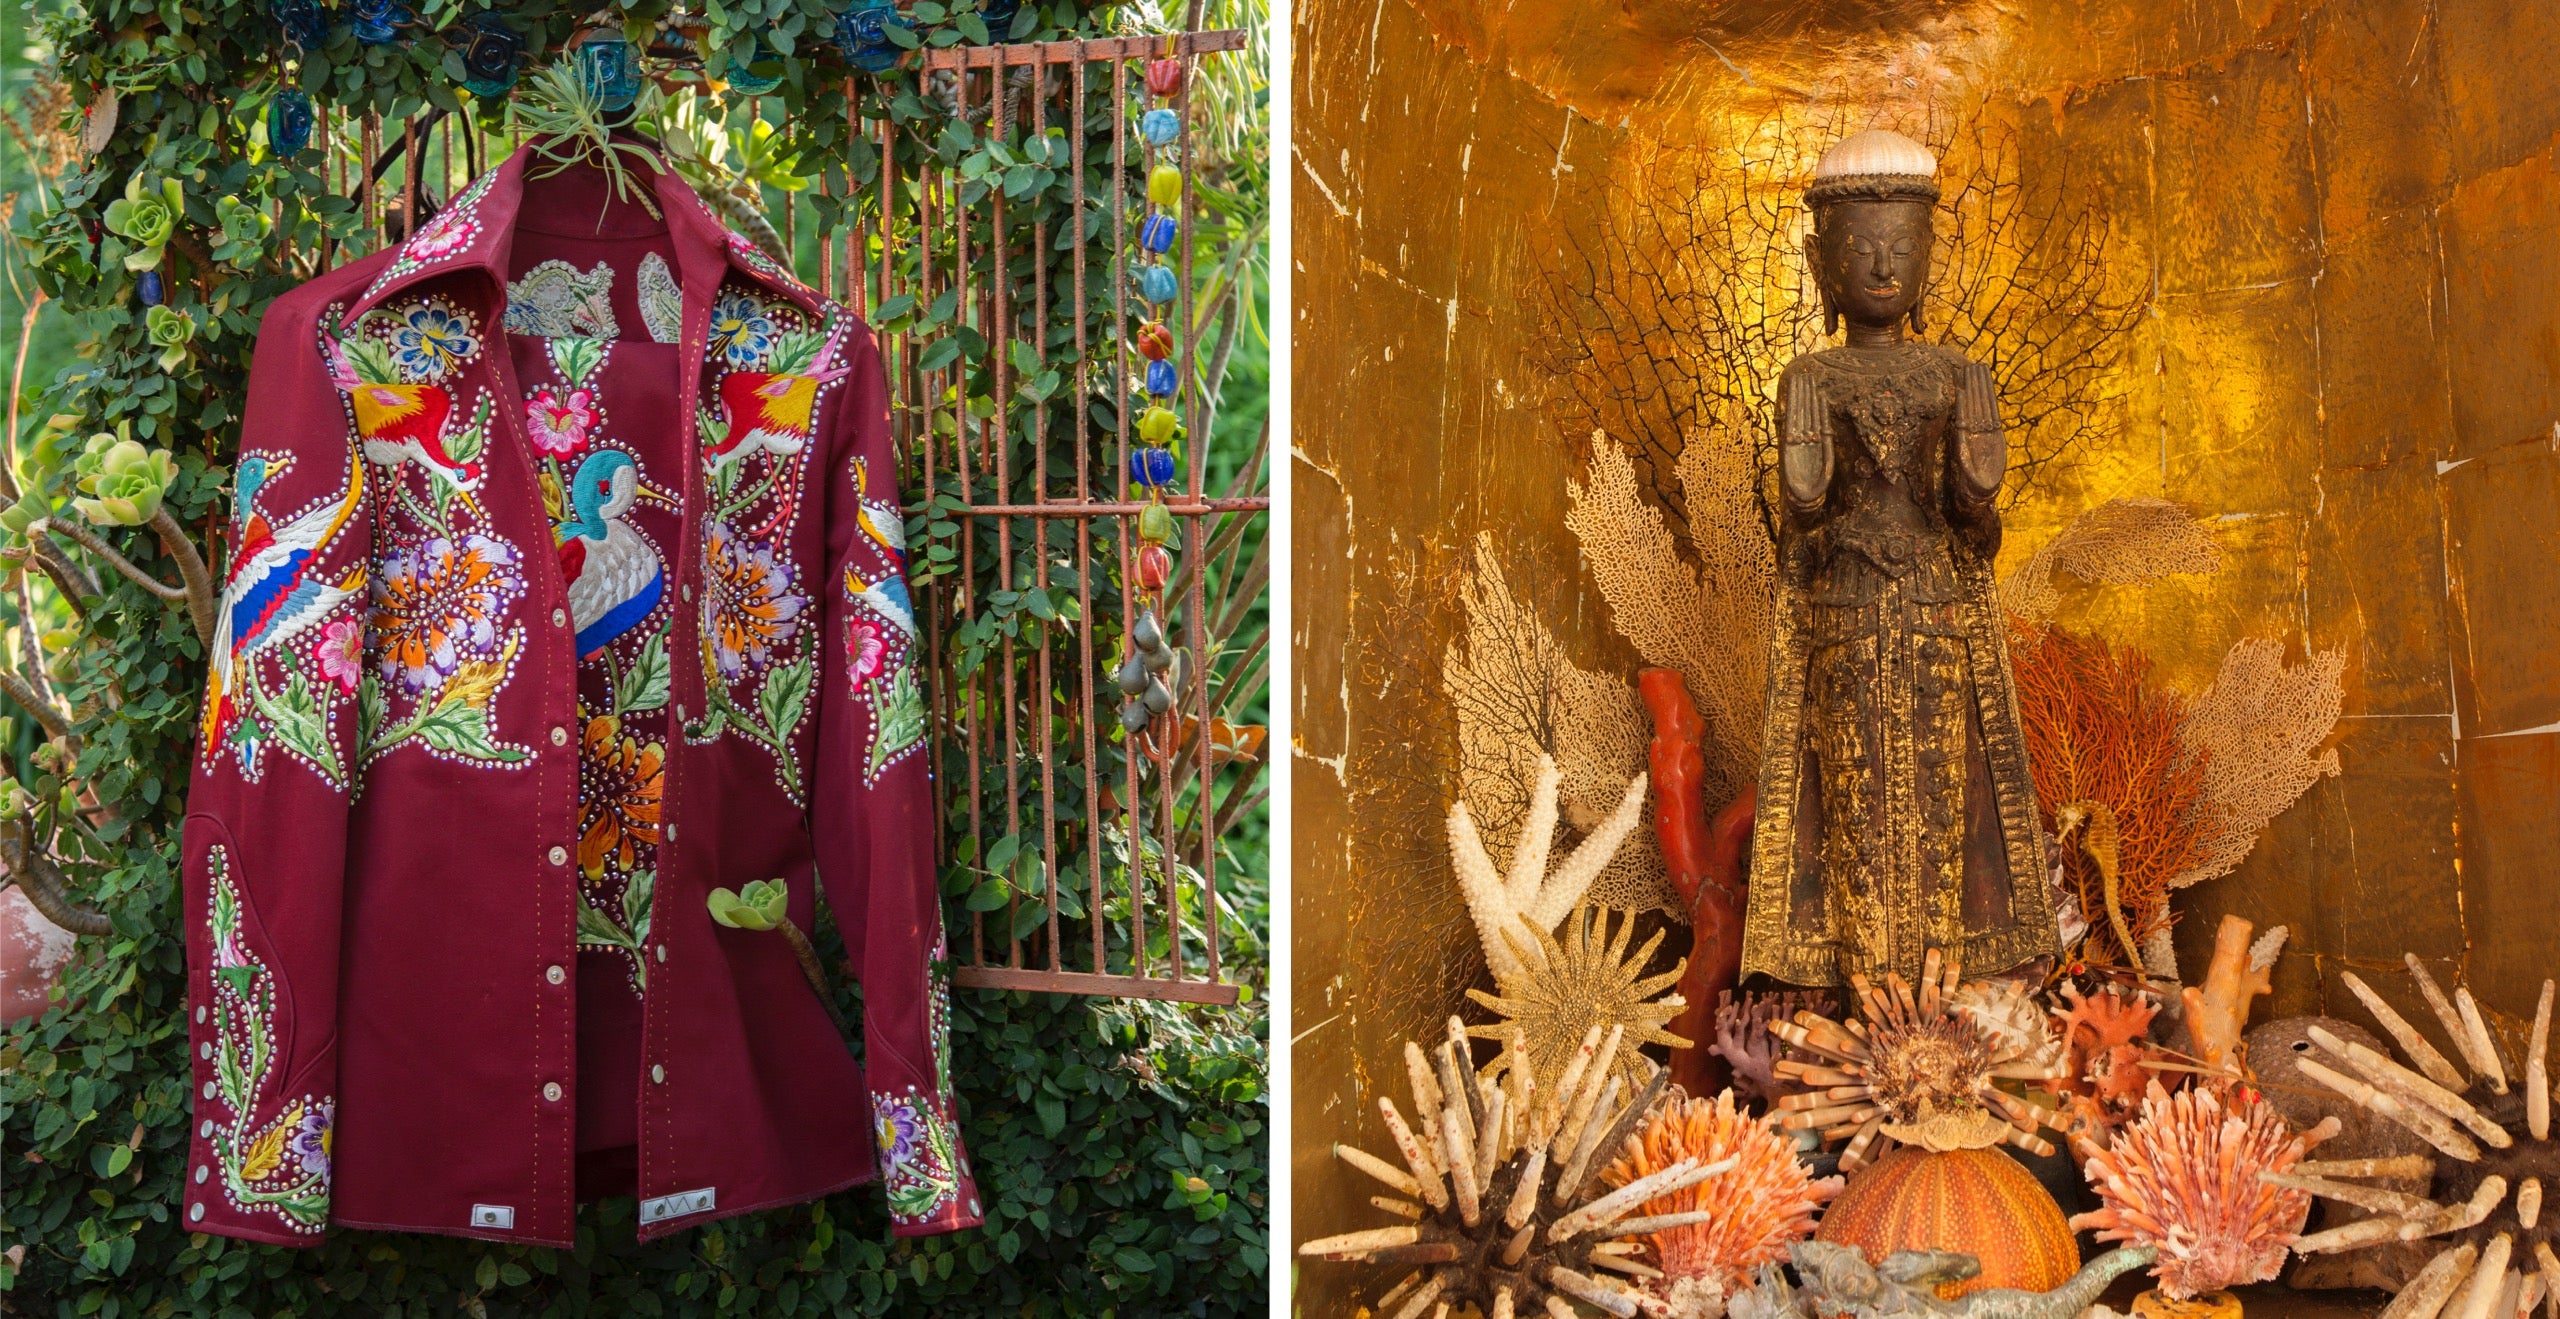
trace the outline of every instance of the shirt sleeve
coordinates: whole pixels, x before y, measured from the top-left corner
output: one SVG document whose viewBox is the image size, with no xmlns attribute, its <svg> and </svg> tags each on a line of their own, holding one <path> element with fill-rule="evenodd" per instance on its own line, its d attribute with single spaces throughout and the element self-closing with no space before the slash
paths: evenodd
<svg viewBox="0 0 2560 1319">
<path fill-rule="evenodd" d="M 810 811 L 819 873 L 863 988 L 866 1083 L 881 1175 L 898 1236 L 929 1235 L 977 1226 L 983 1218 L 958 1125 L 949 1058 L 949 965 L 935 867 L 936 816 L 930 766 L 928 712 L 919 665 L 919 621 L 905 580 L 906 548 L 881 358 L 869 330 L 856 322 L 840 359 L 849 371 L 835 408 L 824 476 L 828 572 L 819 700 L 819 755 L 810 786 Z"/>
<path fill-rule="evenodd" d="M 314 1246 L 328 1223 L 336 1094 L 337 984 L 349 785 L 356 749 L 371 522 L 365 511 L 367 473 L 321 348 L 316 310 L 286 299 L 270 311 L 253 357 L 220 598 L 183 842 L 194 1122 L 183 1213 L 187 1229 L 268 1243 Z"/>
</svg>

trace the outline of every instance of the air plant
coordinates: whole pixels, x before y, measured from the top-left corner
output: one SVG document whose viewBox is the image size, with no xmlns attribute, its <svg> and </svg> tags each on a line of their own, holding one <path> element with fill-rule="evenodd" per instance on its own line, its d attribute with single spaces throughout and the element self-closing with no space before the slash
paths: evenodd
<svg viewBox="0 0 2560 1319">
<path fill-rule="evenodd" d="M 585 163 L 604 171 L 618 199 L 638 202 L 653 218 L 660 214 L 648 187 L 633 178 L 626 160 L 646 166 L 653 174 L 667 169 L 657 153 L 638 143 L 613 137 L 619 118 L 606 109 L 600 93 L 578 70 L 572 60 L 549 65 L 526 80 L 508 109 L 513 130 L 526 138 L 534 154 L 550 163 L 529 177 L 546 178 Z"/>
<path fill-rule="evenodd" d="M 1729 1291 L 1746 1285 L 1757 1266 L 1785 1260 L 1787 1247 L 1812 1235 L 1816 1213 L 1845 1185 L 1841 1177 L 1814 1179 L 1797 1156 L 1796 1141 L 1770 1116 L 1753 1116 L 1740 1110 L 1730 1088 L 1713 1099 L 1674 1096 L 1646 1119 L 1604 1176 L 1613 1187 L 1634 1183 L 1684 1162 L 1740 1161 L 1734 1170 L 1702 1184 L 1656 1197 L 1641 1206 L 1645 1214 L 1659 1216 L 1698 1211 L 1708 1215 L 1705 1221 L 1652 1233 L 1653 1262 L 1665 1276 L 1648 1284 L 1680 1316 L 1712 1314 Z"/>
<path fill-rule="evenodd" d="M 2374 1216 L 2306 1236 L 2294 1248 L 2306 1256 L 2433 1238 L 2450 1239 L 2404 1289 L 2391 1308 L 2391 1319 L 2434 1319 L 2441 1312 L 2467 1319 L 2514 1313 L 2510 1303 L 2535 1290 L 2560 1296 L 2560 1224 L 2542 1214 L 2545 1187 L 2560 1179 L 2560 1144 L 2552 1140 L 2548 1054 L 2555 986 L 2543 984 L 2521 1076 L 2514 1076 L 2468 987 L 2458 986 L 2449 1000 L 2413 953 L 2405 961 L 2414 982 L 2463 1063 L 2461 1068 L 2351 971 L 2340 976 L 2407 1056 L 2412 1066 L 2320 1027 L 2307 1031 L 2320 1056 L 2297 1056 L 2299 1074 L 2418 1135 L 2437 1153 L 2302 1165 L 2290 1176 L 2267 1175 L 2269 1182 L 2372 1210 Z M 2341 1178 L 2425 1177 L 2432 1193 L 2427 1198 Z M 2463 1304 L 2450 1305 L 2458 1288 L 2466 1290 Z"/>
<path fill-rule="evenodd" d="M 1959 964 L 1934 947 L 1927 952 L 1919 991 L 1891 972 L 1881 993 L 1862 975 L 1851 978 L 1864 1020 L 1846 1025 L 1805 1010 L 1769 1029 L 1812 1060 L 1792 1058 L 1776 1064 L 1776 1077 L 1808 1086 L 1807 1092 L 1779 1101 L 1790 1129 L 1820 1131 L 1826 1140 L 1848 1139 L 1839 1167 L 1852 1172 L 1899 1141 L 1939 1152 L 2008 1143 L 2038 1155 L 2051 1155 L 2055 1147 L 2035 1133 L 2041 1125 L 2061 1129 L 2056 1117 L 1999 1087 L 2002 1080 L 2053 1085 L 2068 1076 L 2064 1050 L 2046 1026 L 2041 1012 L 2017 985 L 1962 984 Z"/>
<path fill-rule="evenodd" d="M 2341 1128 L 2335 1117 L 2298 1136 L 2273 1106 L 2246 1089 L 2196 1086 L 2171 1094 L 2156 1080 L 2149 1085 L 2138 1116 L 2103 1146 L 2083 1136 L 2077 1142 L 2102 1208 L 2071 1219 L 2074 1230 L 2094 1230 L 2098 1239 L 2158 1248 L 2155 1272 L 2162 1294 L 2179 1300 L 2276 1277 L 2307 1219 L 2312 1197 L 2289 1181 L 2308 1149 Z"/>
<path fill-rule="evenodd" d="M 1405 1222 L 1304 1242 L 1300 1256 L 1412 1268 L 1373 1304 L 1382 1319 L 1446 1316 L 1472 1305 L 1491 1319 L 1541 1311 L 1570 1319 L 1577 1301 L 1620 1319 L 1671 1314 L 1664 1302 L 1631 1282 L 1663 1275 L 1639 1260 L 1647 1235 L 1708 1222 L 1706 1211 L 1640 1214 L 1641 1207 L 1731 1171 L 1741 1160 L 1686 1157 L 1610 1191 L 1600 1186 L 1602 1169 L 1652 1111 L 1667 1087 L 1668 1071 L 1656 1067 L 1632 1103 L 1619 1102 L 1629 1086 L 1616 1061 L 1621 1049 L 1633 1052 L 1624 1027 L 1590 1030 L 1553 1087 L 1541 1095 L 1522 1034 L 1514 1033 L 1498 1082 L 1479 1075 L 1470 1063 L 1464 1026 L 1452 1017 L 1446 1040 L 1430 1053 L 1409 1041 L 1404 1054 L 1417 1119 L 1410 1125 L 1392 1097 L 1380 1096 L 1379 1109 L 1402 1163 L 1336 1144 L 1335 1155 L 1395 1193 L 1370 1202 Z"/>
</svg>

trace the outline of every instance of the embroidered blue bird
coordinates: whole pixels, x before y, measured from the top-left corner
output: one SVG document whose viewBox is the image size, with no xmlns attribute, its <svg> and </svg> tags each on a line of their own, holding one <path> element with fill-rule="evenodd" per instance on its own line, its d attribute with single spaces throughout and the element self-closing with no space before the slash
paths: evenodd
<svg viewBox="0 0 2560 1319">
<path fill-rule="evenodd" d="M 651 615 L 664 593 L 665 567 L 654 547 L 621 519 L 644 496 L 672 505 L 673 498 L 642 485 L 635 460 L 620 450 L 604 449 L 591 453 L 579 466 L 569 492 L 575 518 L 557 529 L 562 570 L 568 586 L 569 605 L 580 659 L 590 658 Z"/>
<path fill-rule="evenodd" d="M 911 637 L 917 632 L 911 600 L 903 576 L 893 569 L 877 580 L 866 582 L 855 568 L 848 567 L 843 581 L 849 599 L 869 606 Z"/>
<path fill-rule="evenodd" d="M 262 487 L 286 463 L 254 455 L 243 459 L 235 475 L 237 546 L 222 592 L 211 650 L 211 692 L 205 708 L 202 731 L 209 746 L 235 712 L 233 694 L 246 683 L 246 666 L 258 652 L 286 641 L 365 587 L 366 572 L 360 565 L 336 584 L 311 577 L 312 564 L 363 504 L 363 463 L 351 462 L 347 492 L 337 501 L 320 504 L 275 529 L 254 503 Z"/>
</svg>

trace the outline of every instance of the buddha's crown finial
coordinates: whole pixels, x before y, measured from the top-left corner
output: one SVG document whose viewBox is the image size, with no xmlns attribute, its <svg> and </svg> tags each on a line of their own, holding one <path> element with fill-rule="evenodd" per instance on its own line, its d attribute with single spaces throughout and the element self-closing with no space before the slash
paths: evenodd
<svg viewBox="0 0 2560 1319">
<path fill-rule="evenodd" d="M 1911 200 L 1934 204 L 1941 195 L 1934 178 L 1938 162 L 1925 146 L 1891 130 L 1871 129 L 1851 135 L 1829 148 L 1818 161 L 1805 201 L 1816 206 L 1844 200 Z"/>
</svg>

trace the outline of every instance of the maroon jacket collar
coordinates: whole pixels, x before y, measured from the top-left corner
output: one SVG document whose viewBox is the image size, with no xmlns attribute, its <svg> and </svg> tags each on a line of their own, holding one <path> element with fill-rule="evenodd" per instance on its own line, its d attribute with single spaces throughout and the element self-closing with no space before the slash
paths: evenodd
<svg viewBox="0 0 2560 1319">
<path fill-rule="evenodd" d="M 553 168 L 530 142 L 466 188 L 399 246 L 391 261 L 341 317 L 340 328 L 352 325 L 373 308 L 415 285 L 470 271 L 484 272 L 500 290 L 507 286 L 510 253 L 523 208 L 529 174 Z M 826 301 L 745 237 L 728 229 L 704 204 L 690 183 L 672 171 L 654 168 L 627 151 L 622 165 L 649 186 L 677 252 L 683 287 L 716 289 L 722 277 L 732 272 L 816 315 L 826 314 Z M 660 223 L 635 206 L 599 206 L 593 232 L 600 236 L 635 236 L 656 231 Z M 600 200 L 611 190 L 593 166 L 572 166 L 595 175 L 593 190 Z"/>
</svg>

